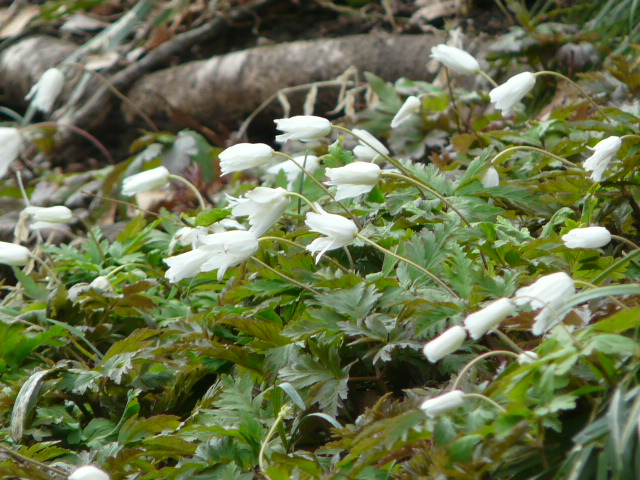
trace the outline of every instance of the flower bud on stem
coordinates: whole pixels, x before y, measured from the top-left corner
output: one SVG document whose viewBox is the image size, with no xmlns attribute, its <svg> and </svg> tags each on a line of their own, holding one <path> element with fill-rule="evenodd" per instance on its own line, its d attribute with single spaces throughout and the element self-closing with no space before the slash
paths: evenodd
<svg viewBox="0 0 640 480">
<path fill-rule="evenodd" d="M 279 426 L 284 420 L 284 419 L 291 411 L 291 407 L 288 405 L 284 405 L 280 410 L 277 417 L 274 422 L 263 441 L 260 448 L 258 460 L 259 465 L 261 474 L 268 478 L 269 478 L 266 474 L 266 468 L 265 455 L 266 449 L 271 439 L 276 432 Z"/>
</svg>

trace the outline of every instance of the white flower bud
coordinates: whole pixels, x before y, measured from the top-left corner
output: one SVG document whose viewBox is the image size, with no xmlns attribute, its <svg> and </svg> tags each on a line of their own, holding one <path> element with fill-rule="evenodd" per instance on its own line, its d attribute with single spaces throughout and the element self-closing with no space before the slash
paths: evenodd
<svg viewBox="0 0 640 480">
<path fill-rule="evenodd" d="M 27 264 L 31 256 L 31 253 L 29 249 L 23 246 L 17 244 L 5 242 L 0 242 L 0 263 L 15 266 L 22 266 Z"/>
<path fill-rule="evenodd" d="M 379 181 L 381 173 L 379 168 L 376 164 L 358 161 L 336 168 L 327 168 L 326 173 L 329 178 L 329 182 L 324 182 L 330 186 L 338 186 L 335 198 L 337 200 L 354 197 L 371 191 Z"/>
<path fill-rule="evenodd" d="M 226 149 L 219 154 L 221 174 L 225 175 L 229 173 L 256 167 L 267 163 L 273 159 L 274 153 L 273 149 L 268 145 L 261 143 L 256 144 L 246 143 L 240 143 Z"/>
<path fill-rule="evenodd" d="M 465 395 L 461 390 L 455 390 L 427 400 L 422 403 L 420 408 L 424 411 L 426 415 L 433 418 L 434 417 L 445 412 L 456 409 L 462 406 Z"/>
<path fill-rule="evenodd" d="M 284 133 L 280 135 L 276 136 L 276 141 L 282 143 L 292 140 L 307 141 L 326 136 L 330 133 L 332 125 L 330 121 L 322 117 L 301 115 L 283 119 L 278 119 L 274 120 L 276 124 L 276 128 Z"/>
<path fill-rule="evenodd" d="M 501 110 L 503 115 L 510 114 L 516 104 L 521 101 L 524 97 L 535 85 L 535 77 L 533 73 L 529 72 L 523 72 L 512 77 L 505 83 L 491 90 L 489 94 L 491 102 L 495 104 L 497 109 Z"/>
<path fill-rule="evenodd" d="M 518 359 L 517 360 L 520 365 L 524 365 L 533 363 L 539 359 L 539 356 L 534 352 L 530 351 L 526 351 L 518 355 Z"/>
<path fill-rule="evenodd" d="M 461 326 L 457 325 L 448 329 L 440 335 L 426 344 L 423 349 L 424 354 L 430 362 L 434 363 L 436 362 L 445 356 L 457 350 L 464 342 L 467 336 L 467 331 Z"/>
<path fill-rule="evenodd" d="M 57 98 L 62 91 L 64 87 L 65 78 L 63 73 L 57 68 L 49 68 L 44 73 L 35 85 L 34 84 L 25 98 L 27 100 L 31 100 L 34 107 L 39 110 L 47 114 L 51 111 L 54 104 Z"/>
<path fill-rule="evenodd" d="M 483 187 L 488 188 L 495 187 L 499 186 L 500 182 L 499 173 L 494 167 L 490 167 L 483 176 L 481 180 Z"/>
<path fill-rule="evenodd" d="M 108 474 L 102 470 L 98 468 L 91 465 L 88 465 L 77 468 L 68 478 L 68 480 L 111 480 Z"/>
<path fill-rule="evenodd" d="M 415 96 L 409 96 L 405 101 L 394 117 L 391 122 L 391 128 L 394 129 L 400 126 L 406 121 L 415 113 L 419 111 L 421 106 L 421 102 L 419 98 Z"/>
<path fill-rule="evenodd" d="M 431 48 L 431 57 L 444 65 L 454 71 L 463 74 L 467 74 L 471 75 L 477 73 L 480 69 L 478 62 L 472 55 L 461 49 L 443 44 L 440 44 Z"/>
<path fill-rule="evenodd" d="M 357 227 L 352 220 L 346 218 L 339 215 L 329 214 L 316 204 L 319 213 L 313 212 L 307 212 L 305 222 L 311 231 L 323 234 L 326 237 L 321 237 L 316 239 L 310 244 L 305 249 L 313 253 L 318 252 L 316 259 L 317 264 L 326 251 L 340 248 L 347 245 L 353 241 L 357 234 Z"/>
<path fill-rule="evenodd" d="M 379 155 L 379 152 L 384 155 L 388 155 L 389 153 L 388 149 L 376 138 L 372 134 L 365 130 L 359 129 L 353 129 L 352 131 L 359 139 L 359 145 L 354 148 L 353 152 L 358 160 L 372 162 L 375 157 Z"/>
<path fill-rule="evenodd" d="M 592 226 L 594 227 L 576 228 L 561 237 L 565 245 L 569 248 L 599 248 L 608 244 L 611 240 L 611 233 L 606 228 L 598 226 Z"/>
<path fill-rule="evenodd" d="M 19 130 L 11 127 L 0 127 L 0 179 L 4 176 L 12 162 L 17 158 L 23 149 L 24 143 Z"/>
<path fill-rule="evenodd" d="M 503 320 L 513 313 L 516 307 L 514 303 L 509 298 L 502 298 L 491 303 L 482 309 L 467 316 L 464 322 L 465 326 L 469 332 L 471 337 L 476 340 L 486 333 L 489 330 L 497 325 Z"/>
<path fill-rule="evenodd" d="M 169 183 L 169 177 L 170 173 L 166 167 L 162 166 L 138 173 L 125 178 L 122 183 L 122 195 L 129 196 L 154 190 L 166 187 Z"/>
<path fill-rule="evenodd" d="M 612 136 L 598 142 L 593 148 L 587 147 L 594 152 L 589 158 L 584 161 L 583 166 L 584 169 L 592 172 L 590 178 L 595 182 L 601 182 L 605 170 L 620 148 L 622 144 L 620 137 Z"/>
</svg>

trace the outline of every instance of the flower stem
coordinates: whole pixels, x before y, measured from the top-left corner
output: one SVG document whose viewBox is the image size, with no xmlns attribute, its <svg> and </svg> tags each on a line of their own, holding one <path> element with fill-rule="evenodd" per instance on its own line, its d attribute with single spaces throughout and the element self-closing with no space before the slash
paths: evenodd
<svg viewBox="0 0 640 480">
<path fill-rule="evenodd" d="M 349 134 L 355 138 L 360 142 L 372 149 L 387 161 L 392 164 L 406 175 L 412 175 L 399 161 L 380 151 L 373 145 L 368 142 L 347 128 L 339 125 L 332 125 L 332 128 Z"/>
<path fill-rule="evenodd" d="M 173 174 L 169 174 L 168 178 L 182 183 L 186 186 L 193 192 L 197 199 L 202 210 L 206 210 L 206 204 L 204 199 L 198 189 L 189 181 L 183 177 Z"/>
<path fill-rule="evenodd" d="M 506 409 L 492 399 L 484 395 L 476 393 L 465 393 L 464 397 L 470 397 L 479 399 L 484 401 L 490 404 L 496 408 L 498 410 L 502 412 L 506 412 Z"/>
<path fill-rule="evenodd" d="M 436 197 L 455 212 L 468 227 L 471 227 L 471 224 L 467 218 L 448 200 L 434 189 L 425 183 L 412 177 L 392 172 L 385 172 L 381 172 L 381 176 L 391 177 L 400 179 L 416 185 L 417 187 L 425 190 Z M 478 250 L 483 263 L 484 269 L 488 270 L 488 264 L 485 256 L 483 250 Z"/>
<path fill-rule="evenodd" d="M 627 244 L 634 248 L 634 250 L 640 249 L 640 248 L 637 244 L 630 240 L 624 237 L 613 234 L 612 233 L 611 238 L 612 238 Z"/>
<path fill-rule="evenodd" d="M 287 191 L 285 195 L 295 197 L 300 199 L 307 203 L 311 208 L 314 212 L 319 213 L 316 207 L 313 202 L 312 202 L 307 198 L 303 195 L 297 192 L 289 191 Z"/>
<path fill-rule="evenodd" d="M 517 359 L 519 355 L 511 351 L 501 350 L 497 350 L 495 351 L 490 351 L 480 355 L 469 362 L 465 365 L 459 373 L 451 389 L 454 390 L 458 389 L 459 384 L 461 379 L 475 364 L 488 357 L 496 355 L 502 355 L 511 356 Z"/>
<path fill-rule="evenodd" d="M 389 255 L 398 260 L 406 263 L 421 271 L 422 272 L 434 281 L 440 285 L 446 290 L 454 297 L 460 298 L 450 287 L 434 274 L 425 268 L 421 266 L 409 259 L 401 255 L 395 253 L 381 246 L 375 242 L 359 234 L 356 234 L 356 237 L 368 244 L 388 255 Z"/>
<path fill-rule="evenodd" d="M 542 149 L 531 146 L 522 145 L 518 146 L 510 147 L 500 152 L 493 158 L 492 163 L 497 164 L 498 159 L 502 157 L 511 152 L 519 150 L 529 150 L 537 152 L 559 161 L 568 166 L 574 168 L 581 168 L 580 166 L 568 160 Z"/>
<path fill-rule="evenodd" d="M 320 292 L 300 282 L 273 268 L 253 255 L 251 259 L 255 261 L 265 268 L 281 277 L 303 289 L 307 290 L 316 295 L 320 295 Z"/>
<path fill-rule="evenodd" d="M 632 134 L 628 134 L 621 137 L 620 138 L 621 141 L 632 138 L 636 138 L 636 139 L 640 140 L 640 135 Z"/>
<path fill-rule="evenodd" d="M 640 249 L 636 249 L 617 261 L 606 269 L 593 280 L 592 283 L 597 285 L 604 280 L 613 272 L 625 263 L 632 260 L 636 257 L 640 256 Z"/>
<path fill-rule="evenodd" d="M 266 449 L 271 439 L 276 432 L 280 424 L 284 420 L 285 416 L 289 414 L 291 410 L 291 407 L 285 404 L 280 410 L 277 417 L 274 422 L 263 441 L 260 448 L 258 460 L 259 465 L 261 473 L 266 476 L 266 466 L 265 457 Z"/>
<path fill-rule="evenodd" d="M 482 70 L 478 70 L 478 73 L 490 82 L 494 87 L 498 87 L 499 86 L 497 82 L 490 76 L 486 72 Z"/>
<path fill-rule="evenodd" d="M 359 229 L 363 228 L 362 227 L 358 219 L 344 203 L 340 201 L 335 199 L 335 197 L 325 185 L 321 181 L 316 178 L 302 165 L 301 165 L 289 155 L 282 152 L 275 152 L 275 154 L 283 157 L 291 161 L 301 169 L 305 175 L 310 178 L 334 201 L 338 203 L 341 207 L 351 218 Z"/>
<path fill-rule="evenodd" d="M 603 112 L 599 106 L 587 92 L 575 82 L 566 76 L 557 72 L 553 71 L 542 71 L 534 73 L 534 77 L 545 75 L 553 76 L 568 82 L 580 92 L 584 97 L 590 101 L 595 108 L 609 124 L 611 121 L 607 115 Z"/>
<path fill-rule="evenodd" d="M 516 351 L 522 353 L 525 351 L 519 346 L 504 333 L 497 328 L 493 327 L 490 331 L 495 334 L 502 339 L 504 343 L 508 345 Z"/>
<path fill-rule="evenodd" d="M 259 242 L 264 241 L 274 241 L 284 243 L 298 248 L 302 250 L 306 250 L 305 246 L 293 241 L 289 240 L 285 238 L 272 236 L 264 236 L 258 239 Z M 336 266 L 345 273 L 349 273 L 349 270 L 332 258 L 327 256 L 323 256 L 328 260 Z"/>
</svg>

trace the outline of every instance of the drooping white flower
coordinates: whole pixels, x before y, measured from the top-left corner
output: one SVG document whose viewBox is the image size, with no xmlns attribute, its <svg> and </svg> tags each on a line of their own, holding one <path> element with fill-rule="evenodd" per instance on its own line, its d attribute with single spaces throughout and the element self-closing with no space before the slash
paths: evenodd
<svg viewBox="0 0 640 480">
<path fill-rule="evenodd" d="M 622 144 L 620 137 L 616 136 L 612 136 L 598 142 L 594 147 L 587 147 L 594 152 L 589 158 L 584 161 L 583 166 L 585 170 L 592 172 L 590 178 L 595 182 L 601 181 L 605 170 L 620 148 Z"/>
<path fill-rule="evenodd" d="M 357 234 L 357 227 L 353 221 L 339 215 L 326 213 L 317 203 L 316 206 L 319 212 L 307 212 L 305 222 L 311 231 L 323 234 L 326 237 L 320 237 L 316 239 L 310 244 L 305 249 L 313 253 L 318 252 L 316 259 L 317 264 L 326 251 L 340 248 L 347 245 L 353 241 Z"/>
<path fill-rule="evenodd" d="M 57 205 L 59 206 L 45 207 L 29 206 L 24 209 L 25 214 L 29 215 L 34 222 L 29 225 L 29 228 L 35 230 L 49 228 L 58 224 L 70 223 L 73 219 L 73 213 L 67 206 Z"/>
<path fill-rule="evenodd" d="M 482 309 L 467 316 L 464 321 L 465 326 L 473 339 L 477 340 L 489 330 L 497 325 L 514 312 L 516 306 L 509 298 L 502 298 L 491 303 Z"/>
<path fill-rule="evenodd" d="M 563 235 L 562 239 L 565 245 L 569 248 L 599 248 L 608 244 L 611 240 L 611 234 L 605 227 L 593 226 L 594 227 L 576 228 Z"/>
<path fill-rule="evenodd" d="M 483 176 L 481 180 L 482 185 L 486 188 L 490 188 L 499 186 L 500 182 L 499 173 L 494 167 L 490 167 Z"/>
<path fill-rule="evenodd" d="M 558 317 L 557 312 L 563 305 L 568 297 L 575 293 L 575 286 L 571 277 L 564 272 L 557 272 L 557 273 L 546 275 L 541 277 L 530 286 L 521 288 L 517 290 L 514 302 L 520 306 L 529 304 L 533 309 L 541 309 L 536 317 L 532 331 L 535 335 L 539 335 L 543 333 L 556 321 L 560 321 L 563 319 Z"/>
<path fill-rule="evenodd" d="M 78 467 L 68 478 L 68 480 L 111 480 L 108 474 L 102 470 L 94 466 L 89 465 Z"/>
<path fill-rule="evenodd" d="M 276 128 L 284 133 L 275 137 L 277 142 L 284 143 L 290 140 L 308 141 L 326 136 L 331 132 L 331 121 L 321 117 L 315 116 L 300 115 L 289 118 L 274 120 L 276 124 Z"/>
<path fill-rule="evenodd" d="M 130 196 L 166 187 L 169 183 L 169 179 L 170 173 L 167 168 L 163 166 L 161 166 L 132 175 L 123 179 L 121 193 L 125 196 Z"/>
<path fill-rule="evenodd" d="M 462 326 L 456 325 L 448 329 L 440 335 L 426 344 L 423 349 L 424 354 L 430 362 L 434 363 L 436 362 L 445 356 L 457 350 L 464 342 L 467 336 L 467 332 Z"/>
<path fill-rule="evenodd" d="M 0 263 L 15 266 L 22 266 L 27 264 L 31 256 L 31 253 L 29 249 L 23 246 L 17 244 L 5 242 L 0 242 Z"/>
<path fill-rule="evenodd" d="M 538 354 L 534 352 L 530 351 L 525 351 L 518 355 L 518 359 L 517 360 L 520 365 L 523 365 L 530 364 L 538 360 L 539 358 Z"/>
<path fill-rule="evenodd" d="M 326 168 L 326 174 L 329 178 L 329 181 L 324 183 L 330 186 L 337 186 L 336 200 L 355 197 L 362 194 L 370 192 L 379 181 L 381 174 L 380 168 L 375 163 L 363 162 L 357 161 L 338 168 Z"/>
<path fill-rule="evenodd" d="M 25 99 L 32 102 L 33 106 L 37 109 L 47 114 L 51 112 L 53 106 L 57 98 L 62 91 L 64 87 L 65 78 L 63 72 L 56 68 L 49 68 L 44 73 L 35 85 L 33 85 Z"/>
<path fill-rule="evenodd" d="M 18 129 L 10 127 L 0 127 L 0 179 L 4 176 L 12 162 L 18 157 L 22 150 L 24 145 L 23 139 Z"/>
<path fill-rule="evenodd" d="M 391 122 L 391 128 L 395 129 L 399 127 L 415 113 L 418 112 L 421 106 L 421 102 L 419 98 L 415 96 L 409 96 L 401 107 L 395 115 Z"/>
<path fill-rule="evenodd" d="M 248 192 L 241 198 L 236 198 L 228 196 L 229 201 L 232 206 L 232 214 L 236 216 L 249 216 L 250 230 L 258 237 L 262 235 L 274 225 L 281 217 L 290 203 L 286 190 L 279 188 L 258 187 Z"/>
<path fill-rule="evenodd" d="M 184 246 L 191 245 L 192 249 L 196 248 L 200 245 L 199 238 L 209 234 L 207 228 L 200 226 L 194 227 L 194 228 L 185 226 L 176 231 L 171 240 L 169 246 L 169 252 L 172 252 L 176 245 Z"/>
<path fill-rule="evenodd" d="M 387 155 L 389 154 L 389 150 L 376 138 L 372 134 L 365 130 L 361 129 L 353 129 L 352 132 L 359 138 L 359 144 L 352 150 L 358 160 L 371 162 L 374 158 L 380 154 Z"/>
<path fill-rule="evenodd" d="M 431 50 L 431 57 L 452 70 L 459 73 L 471 75 L 477 73 L 480 69 L 478 62 L 474 57 L 465 51 L 456 47 L 443 44 L 435 45 Z"/>
<path fill-rule="evenodd" d="M 281 171 L 283 171 L 287 179 L 288 185 L 288 189 L 292 189 L 294 184 L 294 183 L 303 172 L 300 166 L 304 167 L 309 173 L 314 173 L 321 166 L 317 156 L 313 155 L 301 155 L 299 156 L 293 157 L 293 160 L 286 160 L 271 167 L 266 171 L 270 174 L 276 175 Z"/>
<path fill-rule="evenodd" d="M 434 417 L 445 412 L 456 409 L 462 406 L 465 395 L 461 390 L 453 390 L 453 391 L 434 397 L 423 402 L 420 407 L 424 411 L 426 415 L 433 418 Z"/>
<path fill-rule="evenodd" d="M 206 272 L 218 269 L 217 277 L 220 282 L 229 267 L 236 265 L 250 257 L 259 249 L 258 239 L 254 232 L 234 230 L 225 232 L 212 234 L 200 238 L 202 246 L 185 253 L 165 259 L 164 262 L 170 267 L 165 274 L 166 279 L 173 283 L 195 275 L 200 272 Z"/>
<path fill-rule="evenodd" d="M 511 113 L 515 105 L 519 103 L 524 97 L 535 85 L 535 77 L 533 73 L 529 72 L 523 72 L 512 77 L 503 84 L 491 90 L 489 94 L 491 102 L 495 104 L 497 109 L 501 110 L 504 116 Z"/>
<path fill-rule="evenodd" d="M 261 143 L 254 144 L 250 143 L 240 143 L 226 149 L 219 154 L 221 174 L 225 175 L 232 172 L 236 172 L 266 164 L 272 160 L 274 155 L 273 149 L 268 145 Z"/>
</svg>

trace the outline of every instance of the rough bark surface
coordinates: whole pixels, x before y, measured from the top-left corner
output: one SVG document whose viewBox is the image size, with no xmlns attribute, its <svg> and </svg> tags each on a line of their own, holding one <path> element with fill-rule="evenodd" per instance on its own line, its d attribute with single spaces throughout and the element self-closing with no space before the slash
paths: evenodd
<svg viewBox="0 0 640 480">
<path fill-rule="evenodd" d="M 215 128 L 223 124 L 231 128 L 249 114 L 265 99 L 284 87 L 331 79 L 335 78 L 351 66 L 355 66 L 360 72 L 368 71 L 392 81 L 404 76 L 417 80 L 428 79 L 434 75 L 426 69 L 431 47 L 442 42 L 442 38 L 435 35 L 404 35 L 368 34 L 324 40 L 302 41 L 255 48 L 186 64 L 157 72 L 146 76 L 133 85 L 127 94 L 146 114 L 163 124 L 168 120 L 170 110 L 176 109 L 186 112 L 203 124 Z"/>
</svg>

